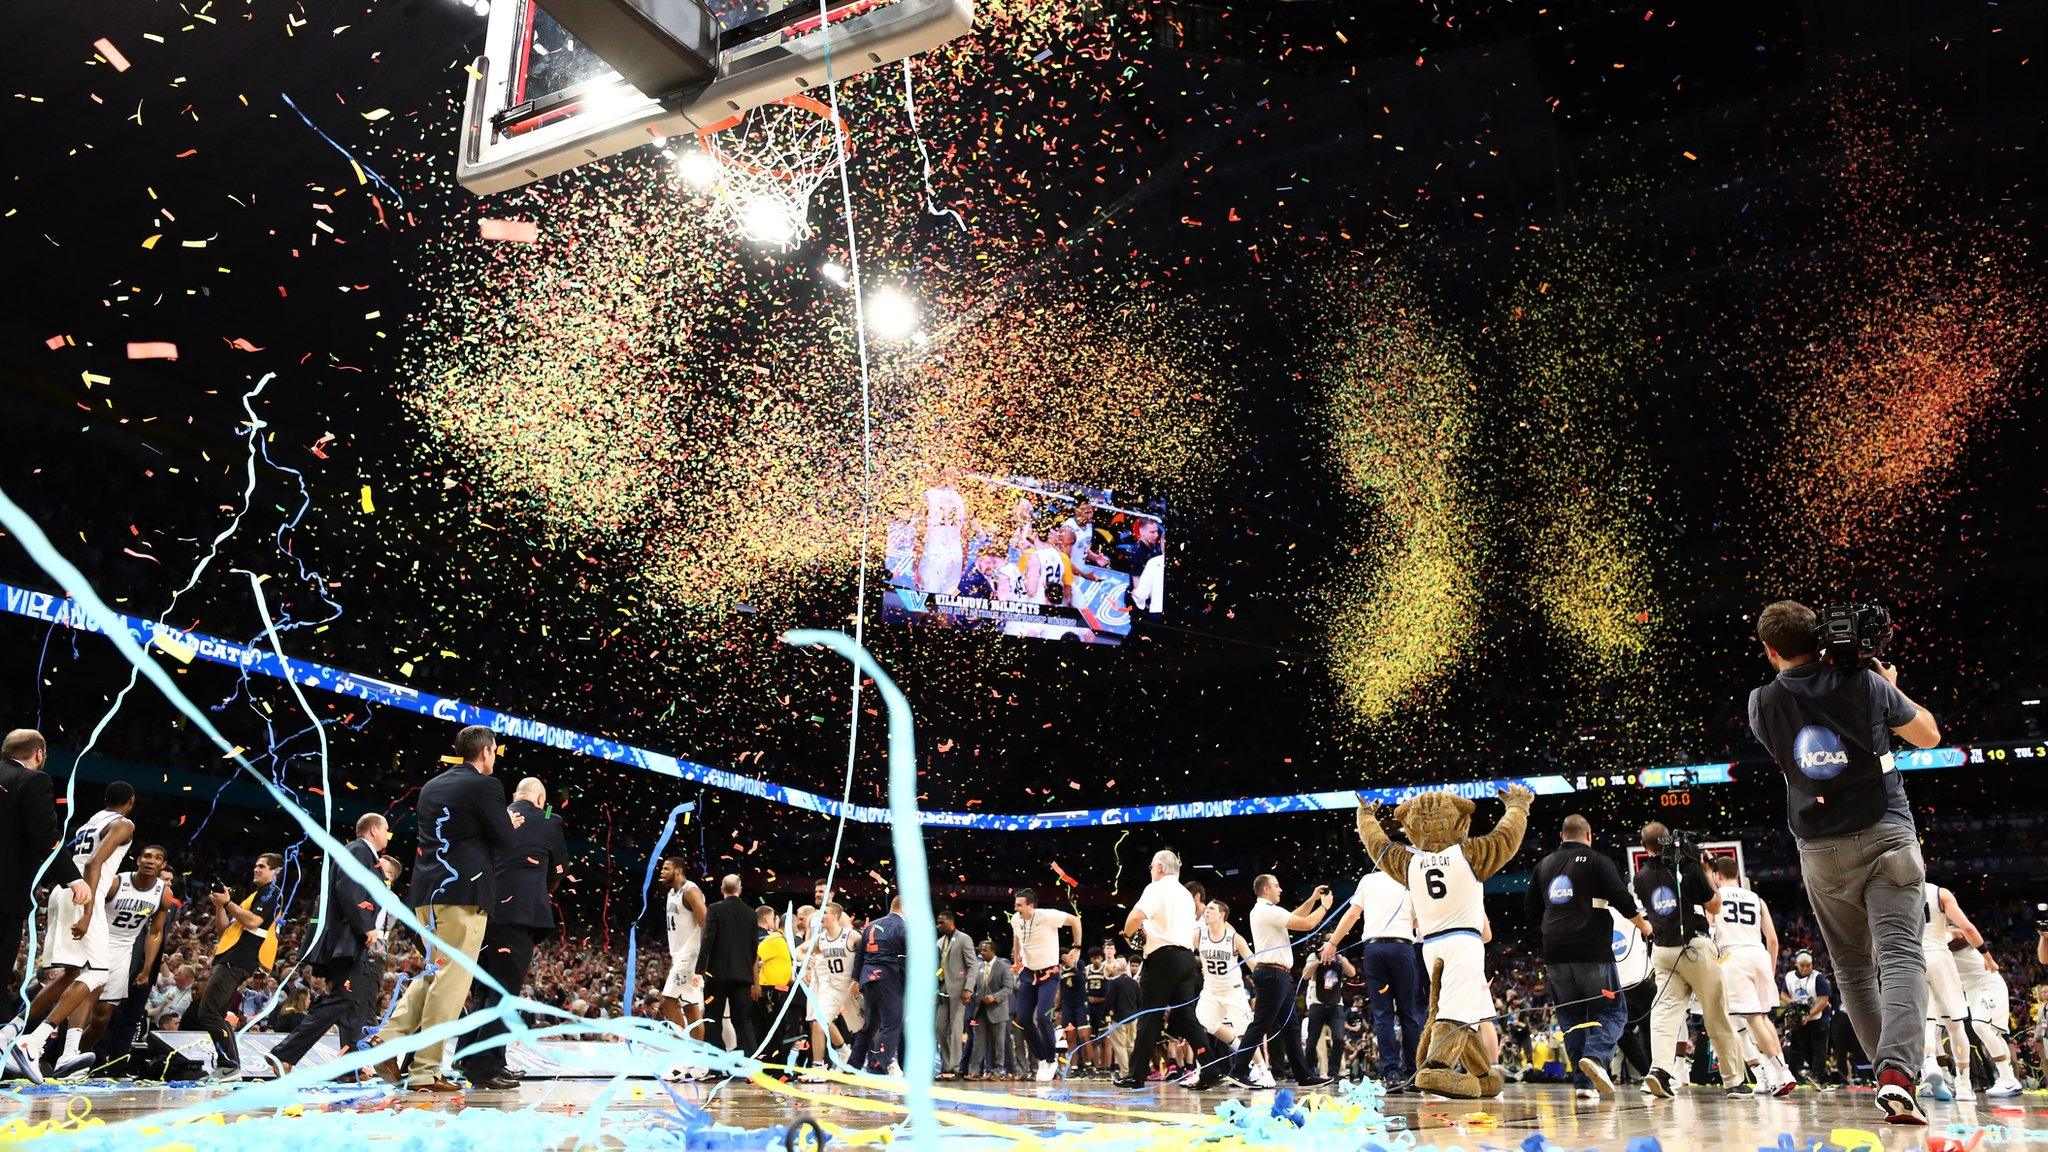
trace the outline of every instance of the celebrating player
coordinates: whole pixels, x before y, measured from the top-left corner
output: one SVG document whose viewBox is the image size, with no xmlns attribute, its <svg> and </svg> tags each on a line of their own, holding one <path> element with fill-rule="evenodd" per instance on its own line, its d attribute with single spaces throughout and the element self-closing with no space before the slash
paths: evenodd
<svg viewBox="0 0 2048 1152">
<path fill-rule="evenodd" d="M 843 1050 L 851 1036 L 861 1031 L 864 1024 L 860 1001 L 855 994 L 853 972 L 858 936 L 852 929 L 843 907 L 837 903 L 826 904 L 821 930 L 806 943 L 806 969 L 812 1018 L 810 1024 L 812 1063 L 825 1068 L 832 1064 L 831 1053 Z M 806 1074 L 807 1078 L 816 1080 L 815 1074 Z"/>
<path fill-rule="evenodd" d="M 1962 937 L 1951 940 L 1951 958 L 1963 986 L 1971 1028 L 1985 1052 L 1993 1061 L 1996 1073 L 1994 1082 L 1984 1094 L 1995 1099 L 2017 1096 L 2024 1090 L 2016 1075 L 2009 1041 L 2011 1020 L 2009 988 L 1994 959 Z"/>
<path fill-rule="evenodd" d="M 696 972 L 707 906 L 700 888 L 688 877 L 683 859 L 672 856 L 663 863 L 659 879 L 670 887 L 666 900 L 665 917 L 670 965 L 660 996 L 660 1009 L 664 1018 L 687 1034 L 700 1039 L 704 999 L 703 980 Z"/>
<path fill-rule="evenodd" d="M 1720 912 L 1710 929 L 1720 956 L 1727 1013 L 1747 1035 L 1762 1059 L 1754 1068 L 1762 1093 L 1785 1097 L 1794 1091 L 1797 1083 L 1783 1057 L 1779 1037 L 1770 1016 L 1778 1001 L 1776 979 L 1778 941 L 1772 917 L 1763 900 L 1740 882 L 1740 868 L 1732 855 L 1714 861 L 1720 880 Z"/>
<path fill-rule="evenodd" d="M 135 804 L 135 789 L 124 781 L 113 781 L 103 790 L 103 808 L 86 819 L 71 836 L 60 859 L 69 864 L 75 877 L 51 890 L 48 899 L 48 926 L 42 967 L 49 975 L 33 1001 L 18 1039 L 9 1026 L 0 1030 L 0 1050 L 7 1050 L 30 1080 L 40 1085 L 44 1079 L 40 1066 L 43 1050 L 58 1023 L 87 1008 L 106 980 L 109 967 L 109 925 L 105 905 L 133 837 L 134 825 L 128 816 Z M 59 1064 L 72 1063 L 79 1054 L 80 1032 L 69 1031 Z"/>
<path fill-rule="evenodd" d="M 918 588 L 924 592 L 951 594 L 957 593 L 963 566 L 963 547 L 962 528 L 966 518 L 966 505 L 956 487 L 957 469 L 947 465 L 941 472 L 938 482 L 925 492 L 924 541 L 918 567 Z"/>
<path fill-rule="evenodd" d="M 1968 1016 L 1959 972 L 1950 952 L 1951 929 L 1973 947 L 1982 947 L 1983 937 L 1958 907 L 1952 892 L 1930 882 L 1922 881 L 1925 917 L 1922 941 L 1928 997 L 1928 1015 L 1925 1025 L 1925 1059 L 1920 1087 L 1938 1100 L 1975 1100 L 1975 1092 L 1970 1077 L 1970 1051 L 1965 1027 Z M 1947 1030 L 1956 1072 L 1953 1088 L 1937 1062 L 1938 1040 L 1937 1020 Z"/>
<path fill-rule="evenodd" d="M 1229 907 L 1220 900 L 1210 900 L 1204 907 L 1204 917 L 1194 944 L 1204 983 L 1195 1011 L 1200 1026 L 1223 1044 L 1232 1045 L 1249 1030 L 1254 1015 L 1245 988 L 1244 964 L 1249 964 L 1253 951 L 1228 922 Z M 1182 1085 L 1192 1087 L 1204 1074 L 1199 1069 L 1190 1071 Z M 1249 1088 L 1255 1085 L 1226 1076 L 1236 1086 Z"/>
</svg>

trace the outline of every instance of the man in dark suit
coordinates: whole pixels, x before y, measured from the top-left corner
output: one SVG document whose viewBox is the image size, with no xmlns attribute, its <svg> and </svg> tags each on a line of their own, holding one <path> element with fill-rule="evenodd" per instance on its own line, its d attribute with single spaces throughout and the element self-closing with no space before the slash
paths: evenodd
<svg viewBox="0 0 2048 1152">
<path fill-rule="evenodd" d="M 481 949 L 489 915 L 496 908 L 495 859 L 512 846 L 514 833 L 525 818 L 508 810 L 501 786 L 491 778 L 496 761 L 496 736 L 489 728 L 472 725 L 457 733 L 453 749 L 461 760 L 422 787 L 416 808 L 419 839 L 408 901 L 416 917 L 451 950 L 474 962 Z M 411 981 L 377 1040 L 388 1042 L 456 1020 L 462 1014 L 473 980 L 470 970 L 430 947 L 425 958 L 434 969 Z M 451 1094 L 461 1089 L 448 1075 L 447 1043 L 427 1044 L 415 1053 L 407 1084 L 414 1091 Z M 399 1076 L 396 1055 L 376 1065 L 378 1074 L 394 1084 Z"/>
<path fill-rule="evenodd" d="M 973 1010 L 968 1021 L 971 1038 L 967 1080 L 1000 1079 L 1009 1070 L 1005 1059 L 1011 1016 L 1010 1003 L 1017 986 L 1008 961 L 997 954 L 992 940 L 984 940 L 980 946 L 980 962 L 970 992 Z"/>
<path fill-rule="evenodd" d="M 371 971 L 372 956 L 382 942 L 377 905 L 369 891 L 337 867 L 332 870 L 326 917 L 300 961 L 325 980 L 326 992 L 312 1003 L 290 1034 L 264 1056 L 278 1076 L 288 1074 L 330 1027 L 338 1027 L 340 1044 L 344 1052 L 363 1039 L 368 1019 L 359 1018 L 362 1004 L 358 985 L 379 976 Z M 371 811 L 356 821 L 356 837 L 346 849 L 357 862 L 374 872 L 379 869 L 379 856 L 391 836 L 385 816 Z"/>
<path fill-rule="evenodd" d="M 36 869 L 61 838 L 61 827 L 55 812 L 52 781 L 43 770 L 48 754 L 43 736 L 32 729 L 11 730 L 0 744 L 0 990 L 8 1002 L 8 1015 L 12 1015 L 16 991 L 12 975 L 23 937 L 25 922 L 32 906 L 32 882 Z"/>
<path fill-rule="evenodd" d="M 516 786 L 511 811 L 522 818 L 509 848 L 499 854 L 494 869 L 498 903 L 491 908 L 479 963 L 510 994 L 519 996 L 529 971 L 536 944 L 550 936 L 556 926 L 549 895 L 564 873 L 567 858 L 566 843 L 559 818 L 546 813 L 547 794 L 539 778 L 526 777 Z M 487 1089 L 515 1089 L 520 1082 L 510 1074 L 505 1046 L 497 1045 L 477 1052 L 464 1059 L 462 1071 L 474 1086 Z M 509 1032 L 509 1026 L 495 1018 L 466 1035 L 459 1046 L 464 1049 Z M 480 985 L 477 989 L 478 1010 L 494 1009 L 501 999 L 498 993 Z"/>
<path fill-rule="evenodd" d="M 870 922 L 862 933 L 856 972 L 866 1009 L 864 1070 L 875 1073 L 888 1073 L 891 1064 L 901 1060 L 908 929 L 901 915 L 901 896 L 892 898 L 889 913 Z"/>
<path fill-rule="evenodd" d="M 697 969 L 706 977 L 704 1038 L 715 1044 L 722 1035 L 721 1023 L 730 1015 L 737 1051 L 752 1055 L 758 1046 L 759 1030 L 751 1002 L 758 954 L 758 941 L 755 910 L 742 901 L 740 876 L 731 873 L 721 879 L 721 899 L 708 907 Z"/>
<path fill-rule="evenodd" d="M 971 1011 L 972 989 L 980 965 L 971 936 L 958 929 L 955 914 L 943 910 L 935 916 L 939 939 L 938 998 L 936 1015 L 938 1021 L 941 1070 L 938 1079 L 954 1080 L 962 1074 L 965 1057 L 963 1041 Z"/>
<path fill-rule="evenodd" d="M 356 982 L 355 992 L 358 1002 L 356 1018 L 364 1022 L 362 1031 L 352 1039 L 350 1046 L 355 1049 L 367 1048 L 375 1043 L 374 1030 L 380 1017 L 384 1000 L 382 983 L 387 967 L 392 925 L 395 921 L 391 913 L 380 908 L 376 914 L 377 941 L 369 948 L 363 979 Z M 378 869 L 388 889 L 394 889 L 403 873 L 403 864 L 387 852 L 378 858 Z"/>
</svg>

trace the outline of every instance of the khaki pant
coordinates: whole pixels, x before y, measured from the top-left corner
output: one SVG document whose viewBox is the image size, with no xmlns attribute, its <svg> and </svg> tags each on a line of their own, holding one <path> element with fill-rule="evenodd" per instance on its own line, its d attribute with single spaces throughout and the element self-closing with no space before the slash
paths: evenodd
<svg viewBox="0 0 2048 1152">
<path fill-rule="evenodd" d="M 1716 948 L 1707 937 L 1693 937 L 1686 946 L 1658 946 L 1652 949 L 1652 966 L 1658 977 L 1658 990 L 1651 1018 L 1653 1067 L 1672 1073 L 1676 1068 L 1676 1045 L 1685 1028 L 1689 996 L 1697 996 L 1707 1032 L 1712 1041 L 1725 1087 L 1748 1081 L 1741 1046 L 1726 1009 Z"/>
<path fill-rule="evenodd" d="M 1129 1066 L 1136 1028 L 1132 1025 L 1118 1026 L 1112 1024 L 1109 1042 L 1113 1072 L 1127 1076 L 1144 1074 L 1135 1071 Z"/>
<path fill-rule="evenodd" d="M 438 968 L 409 982 L 388 1023 L 381 1030 L 382 1040 L 391 1041 L 461 1018 L 473 981 L 472 973 L 431 947 L 426 952 L 425 962 Z M 481 950 L 488 919 L 477 906 L 427 905 L 414 908 L 415 916 L 452 949 L 474 962 Z M 437 1042 L 415 1052 L 408 1081 L 424 1082 L 438 1078 L 449 1078 L 450 1068 L 446 1060 L 447 1042 Z"/>
</svg>

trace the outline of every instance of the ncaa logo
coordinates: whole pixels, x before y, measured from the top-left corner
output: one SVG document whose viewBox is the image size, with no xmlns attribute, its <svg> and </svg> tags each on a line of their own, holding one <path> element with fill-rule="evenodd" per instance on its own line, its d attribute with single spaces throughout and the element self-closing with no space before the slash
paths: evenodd
<svg viewBox="0 0 2048 1152">
<path fill-rule="evenodd" d="M 1801 771 L 1811 779 L 1824 781 L 1835 779 L 1848 765 L 1849 757 L 1840 736 L 1830 728 L 1810 724 L 1799 731 L 1794 741 L 1794 758 Z"/>
<path fill-rule="evenodd" d="M 1658 886 L 1651 895 L 1651 902 L 1653 909 L 1662 916 L 1670 916 L 1676 912 L 1678 905 L 1675 893 L 1670 887 Z"/>
<path fill-rule="evenodd" d="M 1570 877 L 1566 875 L 1558 875 L 1550 884 L 1548 890 L 1548 900 L 1553 905 L 1563 905 L 1570 902 L 1574 895 L 1574 889 Z"/>
<path fill-rule="evenodd" d="M 1612 933 L 1611 948 L 1614 958 L 1617 962 L 1626 958 L 1629 952 L 1629 942 L 1627 936 L 1622 932 L 1617 930 Z"/>
</svg>

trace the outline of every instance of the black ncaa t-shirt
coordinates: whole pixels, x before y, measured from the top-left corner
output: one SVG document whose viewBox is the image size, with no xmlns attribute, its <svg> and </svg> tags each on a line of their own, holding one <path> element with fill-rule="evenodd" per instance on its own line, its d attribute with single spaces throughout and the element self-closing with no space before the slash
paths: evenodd
<svg viewBox="0 0 2048 1152">
<path fill-rule="evenodd" d="M 1801 839 L 1851 834 L 1883 821 L 1914 827 L 1902 782 L 1891 758 L 1891 730 L 1909 723 L 1917 712 L 1904 695 L 1874 671 L 1861 666 L 1842 668 L 1816 660 L 1783 670 L 1773 682 L 1753 691 L 1748 706 L 1750 727 L 1785 775 L 1790 828 Z"/>
</svg>

